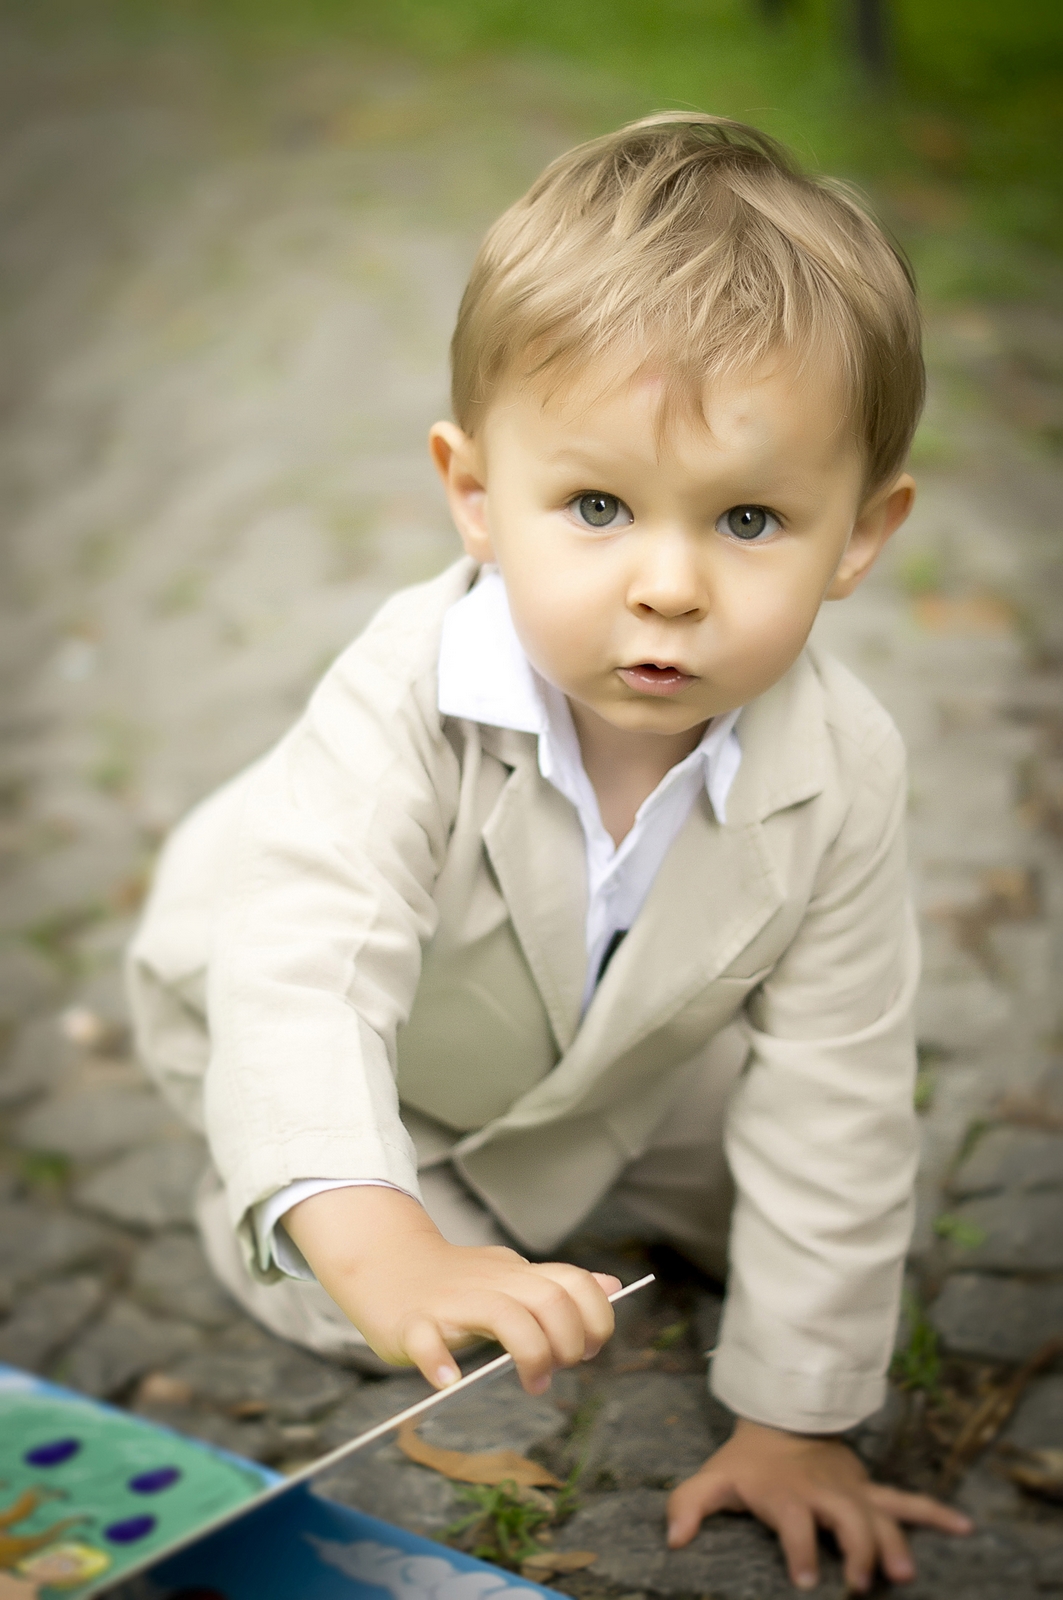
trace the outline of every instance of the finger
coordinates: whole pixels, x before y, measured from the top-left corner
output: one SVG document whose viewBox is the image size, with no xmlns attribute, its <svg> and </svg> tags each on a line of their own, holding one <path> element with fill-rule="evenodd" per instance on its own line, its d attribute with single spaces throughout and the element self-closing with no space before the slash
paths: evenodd
<svg viewBox="0 0 1063 1600">
<path fill-rule="evenodd" d="M 402 1342 L 404 1352 L 430 1383 L 437 1388 L 443 1388 L 456 1381 L 460 1374 L 460 1370 L 454 1361 L 438 1326 L 428 1318 L 418 1318 L 410 1323 L 404 1331 Z"/>
<path fill-rule="evenodd" d="M 698 1530 L 704 1518 L 722 1510 L 740 1511 L 745 1508 L 726 1475 L 721 1471 L 713 1471 L 711 1465 L 675 1487 L 667 1502 L 668 1543 L 671 1548 L 679 1548 L 690 1542 Z"/>
<path fill-rule="evenodd" d="M 606 1297 L 616 1294 L 622 1286 L 621 1280 L 613 1275 L 599 1272 L 593 1272 L 589 1275 L 598 1283 Z"/>
<path fill-rule="evenodd" d="M 552 1346 L 538 1318 L 523 1304 L 509 1294 L 478 1295 L 465 1308 L 464 1327 L 496 1341 L 512 1355 L 522 1385 L 529 1394 L 542 1394 L 549 1386 L 554 1360 Z"/>
<path fill-rule="evenodd" d="M 946 1532 L 961 1535 L 970 1533 L 974 1526 L 972 1520 L 961 1512 L 927 1495 L 909 1493 L 885 1485 L 869 1484 L 866 1491 L 868 1498 L 875 1509 L 899 1522 L 934 1527 Z"/>
<path fill-rule="evenodd" d="M 893 1582 L 903 1583 L 915 1578 L 915 1566 L 907 1542 L 897 1522 L 891 1517 L 875 1512 L 872 1519 L 879 1561 L 888 1578 Z"/>
<path fill-rule="evenodd" d="M 807 1504 L 795 1501 L 788 1501 L 777 1506 L 757 1507 L 758 1514 L 774 1528 L 781 1544 L 791 1581 L 799 1590 L 810 1590 L 819 1583 L 818 1551 L 815 1521 Z"/>
<path fill-rule="evenodd" d="M 845 1580 L 849 1587 L 861 1593 L 869 1588 L 873 1577 L 877 1552 L 874 1527 L 871 1513 L 853 1499 L 840 1494 L 821 1494 L 813 1502 L 813 1509 L 819 1521 L 833 1532 L 843 1556 Z"/>
<path fill-rule="evenodd" d="M 554 1277 L 546 1274 L 538 1274 L 523 1281 L 513 1296 L 535 1316 L 550 1343 L 553 1366 L 569 1367 L 582 1359 L 586 1349 L 586 1331 L 579 1307 L 567 1288 Z"/>
<path fill-rule="evenodd" d="M 618 1281 L 605 1274 L 592 1274 L 568 1264 L 549 1263 L 537 1269 L 563 1286 L 575 1305 L 582 1324 L 584 1347 L 580 1355 L 580 1359 L 589 1359 L 597 1353 L 612 1335 L 615 1325 L 613 1308 L 609 1302 L 604 1285 L 611 1285 Z"/>
</svg>

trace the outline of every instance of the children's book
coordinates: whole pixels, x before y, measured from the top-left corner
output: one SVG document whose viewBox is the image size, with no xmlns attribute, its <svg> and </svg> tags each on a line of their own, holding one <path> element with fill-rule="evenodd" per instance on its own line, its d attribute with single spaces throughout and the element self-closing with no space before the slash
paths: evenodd
<svg viewBox="0 0 1063 1600">
<path fill-rule="evenodd" d="M 0 1600 L 83 1600 L 106 1595 L 113 1600 L 505 1600 L 555 1595 L 551 1590 L 325 1498 L 312 1490 L 313 1477 L 472 1386 L 512 1368 L 512 1358 L 505 1353 L 286 1477 L 220 1449 L 0 1364 Z M 614 1303 L 652 1283 L 652 1273 L 609 1296 Z"/>
<path fill-rule="evenodd" d="M 557 1593 L 316 1494 L 306 1474 L 294 1483 L 260 1465 L 11 1368 L 0 1366 L 0 1600 L 82 1600 L 105 1595 L 112 1600 L 512 1600 L 531 1600 Z"/>
</svg>

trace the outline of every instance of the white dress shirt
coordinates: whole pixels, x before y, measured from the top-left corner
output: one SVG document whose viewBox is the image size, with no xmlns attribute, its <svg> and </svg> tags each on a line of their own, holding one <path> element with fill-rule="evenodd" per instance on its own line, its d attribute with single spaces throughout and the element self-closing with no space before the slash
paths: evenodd
<svg viewBox="0 0 1063 1600">
<path fill-rule="evenodd" d="M 712 720 L 694 751 L 670 769 L 638 810 L 630 831 L 617 846 L 603 825 L 595 793 L 584 768 L 576 731 L 565 695 L 541 678 L 528 661 L 514 628 L 503 582 L 497 569 L 487 568 L 475 586 L 449 610 L 444 620 L 438 668 L 438 708 L 442 715 L 537 734 L 539 771 L 575 808 L 583 830 L 587 865 L 587 977 L 582 1010 L 589 1005 L 605 962 L 634 921 L 667 854 L 704 787 L 718 821 L 724 822 L 727 798 L 740 765 L 741 751 L 735 730 L 740 708 Z M 329 1189 L 363 1185 L 393 1187 L 378 1180 L 306 1179 L 290 1184 L 253 1208 L 254 1227 L 263 1268 L 273 1262 L 288 1275 L 307 1278 L 313 1275 L 278 1221 L 295 1203 Z"/>
</svg>

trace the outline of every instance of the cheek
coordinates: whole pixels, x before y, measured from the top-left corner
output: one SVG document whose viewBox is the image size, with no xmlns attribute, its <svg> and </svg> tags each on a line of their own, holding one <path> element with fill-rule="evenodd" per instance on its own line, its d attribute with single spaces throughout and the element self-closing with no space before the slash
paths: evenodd
<svg viewBox="0 0 1063 1600">
<path fill-rule="evenodd" d="M 754 651 L 769 661 L 790 658 L 802 647 L 816 617 L 822 596 L 817 574 L 767 571 L 751 574 L 730 589 L 727 607 L 727 630 L 738 647 Z"/>
</svg>

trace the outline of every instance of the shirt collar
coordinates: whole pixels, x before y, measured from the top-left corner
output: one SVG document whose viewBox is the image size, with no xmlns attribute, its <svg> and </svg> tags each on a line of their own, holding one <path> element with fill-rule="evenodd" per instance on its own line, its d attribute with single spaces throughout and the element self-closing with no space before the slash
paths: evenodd
<svg viewBox="0 0 1063 1600">
<path fill-rule="evenodd" d="M 574 790 L 587 784 L 571 714 L 564 696 L 537 673 L 526 656 L 515 630 L 502 577 L 497 567 L 485 567 L 474 585 L 444 616 L 438 667 L 438 708 L 441 714 L 537 735 L 542 775 L 575 802 Z M 742 756 L 734 732 L 742 707 L 712 719 L 696 749 L 662 781 L 666 786 L 674 774 L 700 761 L 704 768 L 705 786 L 718 821 L 725 821 L 726 799 Z"/>
</svg>

